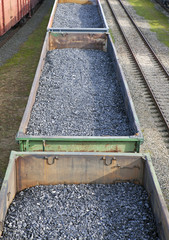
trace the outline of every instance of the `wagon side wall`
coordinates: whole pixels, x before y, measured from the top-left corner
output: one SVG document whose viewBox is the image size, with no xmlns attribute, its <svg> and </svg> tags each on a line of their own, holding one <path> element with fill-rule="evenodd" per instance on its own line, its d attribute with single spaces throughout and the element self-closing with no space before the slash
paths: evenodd
<svg viewBox="0 0 169 240">
<path fill-rule="evenodd" d="M 46 185 L 63 183 L 67 184 L 76 183 L 88 183 L 92 184 L 99 183 L 108 183 L 130 181 L 143 185 L 147 191 L 150 199 L 155 218 L 156 218 L 159 236 L 161 240 L 169 240 L 169 213 L 165 202 L 150 158 L 148 155 L 136 154 L 108 153 L 64 153 L 52 152 L 40 153 L 36 152 L 32 153 L 12 152 L 11 154 L 9 163 L 0 193 L 0 237 L 3 230 L 3 225 L 8 208 L 14 197 L 17 192 L 25 188 L 43 184 Z"/>
<path fill-rule="evenodd" d="M 12 27 L 18 23 L 23 17 L 30 13 L 31 9 L 38 5 L 36 4 L 42 0 L 0 0 L 0 36 L 1 36 L 7 32 Z"/>
<path fill-rule="evenodd" d="M 148 155 L 146 158 L 147 162 L 146 160 L 144 176 L 143 182 L 144 180 L 144 186 L 148 193 L 149 193 L 149 197 L 153 211 L 156 221 L 156 223 L 159 235 L 161 240 L 168 240 L 169 238 L 169 213 L 159 184 L 153 166 L 150 156 Z"/>
<path fill-rule="evenodd" d="M 112 53 L 112 58 L 115 59 L 116 57 L 115 50 L 111 43 L 109 38 L 109 34 L 103 33 L 67 33 L 47 32 L 40 59 L 39 63 L 33 83 L 28 101 L 20 126 L 16 139 L 19 143 L 21 151 L 41 151 L 80 152 L 139 152 L 140 145 L 143 141 L 141 132 L 138 133 L 139 129 L 136 115 L 133 111 L 131 99 L 127 96 L 125 96 L 125 102 L 130 101 L 125 105 L 129 108 L 126 111 L 128 115 L 131 122 L 134 121 L 132 130 L 139 134 L 135 136 L 129 136 L 95 137 L 97 136 L 89 137 L 75 137 L 67 136 L 69 137 L 59 136 L 34 136 L 26 135 L 27 127 L 30 117 L 33 105 L 35 101 L 36 94 L 39 84 L 40 77 L 43 70 L 43 66 L 46 56 L 47 51 L 56 49 L 65 48 L 77 48 L 92 49 L 96 49 L 104 51 L 110 51 L 110 55 Z M 121 73 L 121 69 L 116 66 L 117 76 Z M 123 89 L 128 85 L 123 84 Z M 124 92 L 127 94 L 128 91 L 124 89 Z M 123 80 L 122 75 L 119 81 Z M 116 60 L 116 65 L 118 65 L 118 61 Z"/>
<path fill-rule="evenodd" d="M 39 80 L 42 72 L 46 57 L 47 51 L 59 48 L 73 47 L 73 45 L 75 45 L 79 44 L 80 48 L 87 48 L 89 44 L 96 48 L 97 49 L 103 50 L 105 48 L 107 40 L 106 41 L 107 38 L 105 34 L 91 34 L 93 35 L 87 34 L 81 34 L 65 35 L 58 33 L 53 33 L 47 32 L 46 35 L 43 46 L 38 66 L 36 72 L 35 76 L 31 90 L 27 105 L 21 122 L 19 130 L 18 135 L 22 136 L 21 135 L 26 133 L 26 129 L 29 121 L 32 108 L 35 100 L 36 94 L 39 84 Z"/>
<path fill-rule="evenodd" d="M 134 106 L 129 90 L 127 83 L 124 76 L 123 71 L 118 60 L 118 57 L 115 49 L 110 36 L 109 34 L 108 41 L 108 46 L 107 46 L 109 54 L 111 55 L 114 60 L 114 64 L 118 82 L 120 85 L 126 111 L 126 113 L 128 116 L 130 123 L 130 125 L 134 130 L 137 136 L 141 136 L 139 137 L 143 138 L 140 128 L 139 122 L 138 119 Z"/>
<path fill-rule="evenodd" d="M 3 34 L 8 30 L 11 28 L 11 13 L 10 8 L 11 4 L 11 0 L 1 0 L 1 4 L 2 16 L 1 18 L 2 24 L 1 23 L 0 25 L 2 25 L 2 29 L 1 30 L 2 34 Z M 16 0 L 14 1 L 16 4 Z"/>
<path fill-rule="evenodd" d="M 108 32 L 109 28 L 103 11 L 102 7 L 99 0 L 95 0 L 97 1 L 93 4 L 96 4 L 98 7 L 98 15 L 99 15 L 102 22 L 103 26 L 102 28 L 73 28 L 56 27 L 56 28 L 52 26 L 54 20 L 55 14 L 57 14 L 56 10 L 57 10 L 58 3 L 64 4 L 65 3 L 70 3 L 87 4 L 91 2 L 92 1 L 84 0 L 55 0 L 52 11 L 50 17 L 49 22 L 47 27 L 47 31 L 62 32 L 97 32 Z"/>
<path fill-rule="evenodd" d="M 0 36 L 3 35 L 4 31 L 5 31 L 4 28 L 4 15 L 3 4 L 3 0 L 0 0 Z"/>
<path fill-rule="evenodd" d="M 21 122 L 18 134 L 25 134 L 26 128 L 30 118 L 31 110 L 33 106 L 35 99 L 36 95 L 36 91 L 37 91 L 39 85 L 39 81 L 42 71 L 45 61 L 46 54 L 49 49 L 49 39 L 48 34 L 47 32 L 44 42 L 40 58 L 37 69 L 36 71 L 34 80 L 32 86 L 30 94 L 25 111 Z"/>
<path fill-rule="evenodd" d="M 10 157 L 10 159 L 6 172 L 5 177 L 3 181 L 2 187 L 0 193 L 0 237 L 1 235 L 3 230 L 3 226 L 6 214 L 9 206 L 13 200 L 15 196 L 17 191 L 16 186 L 16 170 L 15 155 L 13 152 Z"/>
</svg>

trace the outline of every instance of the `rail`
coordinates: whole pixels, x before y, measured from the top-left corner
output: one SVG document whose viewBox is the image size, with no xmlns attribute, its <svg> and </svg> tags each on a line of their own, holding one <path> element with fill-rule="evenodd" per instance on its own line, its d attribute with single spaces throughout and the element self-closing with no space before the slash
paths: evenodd
<svg viewBox="0 0 169 240">
<path fill-rule="evenodd" d="M 142 77 L 142 78 L 146 84 L 150 94 L 160 114 L 161 115 L 168 132 L 169 132 L 169 119 L 166 115 L 164 110 L 160 103 L 160 102 L 154 90 L 152 85 L 149 82 L 146 75 L 143 70 L 134 52 L 131 47 L 127 37 L 120 24 L 118 20 L 118 18 L 109 0 L 106 0 L 107 3 L 113 15 L 121 33 L 133 58 Z M 124 10 L 131 22 L 134 27 L 139 34 L 144 43 L 148 49 L 151 53 L 156 62 L 160 68 L 163 74 L 168 81 L 169 83 L 169 74 L 161 62 L 150 44 L 141 31 L 138 27 L 129 13 L 121 1 L 122 0 L 118 0 L 121 6 Z"/>
</svg>

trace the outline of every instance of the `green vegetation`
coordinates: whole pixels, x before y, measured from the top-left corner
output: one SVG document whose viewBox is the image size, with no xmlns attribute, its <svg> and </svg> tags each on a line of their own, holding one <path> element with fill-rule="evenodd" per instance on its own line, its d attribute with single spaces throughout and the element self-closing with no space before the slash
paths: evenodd
<svg viewBox="0 0 169 240">
<path fill-rule="evenodd" d="M 0 159 L 0 185 L 5 173 L 9 158 L 11 150 L 19 150 L 18 145 L 15 140 L 15 136 L 19 128 L 20 123 L 26 106 L 27 101 L 34 77 L 41 51 L 42 46 L 46 32 L 46 29 L 50 14 L 50 11 L 43 19 L 43 20 L 36 30 L 31 34 L 26 42 L 22 44 L 17 54 L 16 54 L 9 60 L 5 64 L 0 67 L 0 110 L 1 114 L 0 121 Z"/>
<path fill-rule="evenodd" d="M 25 69 L 24 73 L 27 74 L 28 74 L 29 77 L 33 77 L 36 69 L 37 64 L 39 59 L 42 46 L 46 32 L 46 28 L 49 18 L 49 14 L 46 16 L 45 16 L 39 27 L 30 35 L 28 39 L 20 48 L 19 52 L 16 54 L 1 67 L 0 66 L 0 71 L 7 71 L 13 67 L 17 66 L 20 70 L 23 66 Z M 18 65 L 19 63 L 19 67 Z M 32 68 L 33 66 L 33 70 Z"/>
<path fill-rule="evenodd" d="M 112 39 L 113 43 L 115 43 L 115 38 L 114 37 L 111 29 L 109 29 L 109 32 Z"/>
<path fill-rule="evenodd" d="M 162 13 L 158 11 L 155 7 L 154 3 L 153 3 L 149 0 L 128 0 L 129 2 L 134 8 L 137 14 L 145 18 L 149 22 L 151 31 L 155 32 L 157 34 L 157 38 L 158 38 L 160 42 L 164 43 L 165 45 L 169 47 L 169 18 L 167 17 Z"/>
</svg>

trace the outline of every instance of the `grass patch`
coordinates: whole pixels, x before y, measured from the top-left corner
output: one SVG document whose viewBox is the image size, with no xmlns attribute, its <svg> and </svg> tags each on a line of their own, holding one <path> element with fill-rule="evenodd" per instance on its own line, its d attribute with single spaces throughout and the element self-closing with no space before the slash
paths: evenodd
<svg viewBox="0 0 169 240">
<path fill-rule="evenodd" d="M 46 29 L 49 19 L 51 9 L 48 14 L 44 17 L 40 25 L 36 29 L 29 37 L 27 41 L 22 44 L 17 54 L 16 54 L 3 65 L 0 68 L 0 110 L 1 114 L 0 121 L 0 140 L 1 144 L 0 148 L 1 152 L 0 157 L 0 183 L 4 176 L 8 162 L 11 150 L 19 150 L 19 147 L 15 140 L 15 136 L 18 130 L 25 108 L 36 70 L 45 36 L 46 34 Z"/>
<path fill-rule="evenodd" d="M 109 29 L 109 32 L 112 39 L 113 43 L 115 43 L 115 38 L 114 37 L 111 29 Z"/>
<path fill-rule="evenodd" d="M 169 18 L 155 8 L 155 4 L 153 3 L 149 0 L 128 0 L 135 10 L 137 14 L 143 17 L 147 20 L 150 25 L 150 29 L 157 34 L 157 38 L 158 38 L 160 42 L 164 43 L 168 48 L 169 46 Z"/>
<path fill-rule="evenodd" d="M 42 46 L 46 32 L 46 28 L 49 18 L 50 13 L 49 15 L 45 16 L 39 27 L 30 35 L 28 39 L 20 48 L 20 49 L 17 54 L 16 54 L 10 59 L 1 67 L 0 68 L 0 72 L 8 70 L 9 68 L 17 66 L 19 72 L 22 72 L 22 67 L 26 67 L 25 69 L 27 73 L 32 73 L 34 74 L 40 55 Z M 33 70 L 32 68 L 33 66 Z"/>
</svg>

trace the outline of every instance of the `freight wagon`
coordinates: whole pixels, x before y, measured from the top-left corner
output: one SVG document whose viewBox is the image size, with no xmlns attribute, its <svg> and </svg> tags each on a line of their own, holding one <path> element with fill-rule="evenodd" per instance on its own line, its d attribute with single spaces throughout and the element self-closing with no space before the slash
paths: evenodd
<svg viewBox="0 0 169 240">
<path fill-rule="evenodd" d="M 73 152 L 139 152 L 140 145 L 143 141 L 143 137 L 140 128 L 138 120 L 129 91 L 127 84 L 118 61 L 114 47 L 109 34 L 101 33 L 64 33 L 66 34 L 58 33 L 48 32 L 46 36 L 40 59 L 26 108 L 16 139 L 19 143 L 21 151 L 50 151 Z M 121 135 L 109 136 L 90 136 L 68 135 L 70 136 L 62 135 L 46 135 L 39 133 L 37 135 L 27 134 L 28 124 L 30 120 L 33 106 L 34 106 L 40 80 L 43 70 L 47 53 L 55 50 L 56 49 L 68 49 L 66 48 L 87 49 L 91 49 L 100 50 L 108 53 L 114 64 L 114 69 L 111 70 L 115 72 L 116 79 L 121 90 L 121 98 L 123 98 L 123 102 L 124 108 L 129 120 L 129 127 L 132 127 L 133 134 L 129 135 L 123 135 L 123 130 Z M 58 88 L 51 95 L 48 91 L 46 95 L 52 96 L 57 105 L 57 98 L 55 98 L 60 87 L 54 86 Z M 117 119 L 117 124 L 120 125 L 121 117 L 117 115 L 113 118 Z M 101 88 L 96 94 L 96 96 L 102 94 Z M 54 65 L 51 66 L 49 72 L 53 72 Z M 40 113 L 40 111 L 35 109 L 35 112 Z M 91 66 L 87 63 L 91 69 L 95 66 Z M 108 79 L 111 84 L 112 79 Z M 43 109 L 47 109 L 49 107 L 43 107 Z M 51 125 L 51 121 L 48 124 L 49 127 Z M 56 121 L 53 125 L 58 125 Z M 70 61 L 68 57 L 66 61 Z M 58 59 L 56 64 L 57 66 L 59 59 Z M 118 98 L 114 101 L 118 102 Z M 83 77 L 83 71 L 82 73 L 82 79 Z M 64 76 L 62 81 L 64 82 Z M 104 119 L 104 116 L 100 117 Z M 60 108 L 61 106 L 56 107 Z M 64 65 L 63 61 L 62 65 Z M 69 89 L 70 93 L 71 89 Z"/>
<path fill-rule="evenodd" d="M 1 36 L 18 23 L 24 17 L 29 14 L 31 17 L 31 11 L 35 8 L 36 4 L 42 1 L 43 0 L 0 0 L 0 36 Z"/>
<path fill-rule="evenodd" d="M 47 29 L 47 31 L 60 32 L 108 32 L 109 29 L 106 20 L 102 7 L 99 0 L 65 0 L 56 0 L 53 7 L 49 21 Z M 71 4 L 75 4 L 77 6 L 72 6 Z"/>
<path fill-rule="evenodd" d="M 151 206 L 156 222 L 158 233 L 161 240 L 169 240 L 169 213 L 166 205 L 149 155 L 143 154 L 105 153 L 80 153 L 42 152 L 26 153 L 13 151 L 11 154 L 9 163 L 0 194 L 0 235 L 2 234 L 7 210 L 18 192 L 31 187 L 39 185 L 49 185 L 62 184 L 66 187 L 67 184 L 87 184 L 95 186 L 95 184 L 110 184 L 122 182 L 130 182 L 135 184 L 144 186 L 148 194 Z M 132 225 L 132 233 L 135 232 L 136 216 L 131 216 L 133 207 L 131 204 L 129 208 L 130 221 L 134 221 L 134 225 Z M 68 200 L 69 199 L 61 199 L 54 191 L 50 190 L 50 196 L 51 196 L 61 203 L 61 202 L 66 200 L 66 205 Z M 127 191 L 122 202 L 118 203 L 123 210 L 124 208 L 124 200 L 129 195 L 129 191 Z M 41 206 L 39 200 L 36 205 L 38 206 L 39 216 L 43 217 Z M 55 229 L 60 228 L 61 227 L 56 225 L 59 224 L 60 219 L 58 218 L 50 224 L 56 224 Z M 109 217 L 117 209 L 108 207 Z M 12 213 L 11 220 L 15 219 L 14 209 L 16 201 L 12 208 Z M 66 232 L 68 230 L 68 239 L 71 239 L 70 233 L 71 229 L 66 229 L 64 224 L 63 226 Z M 149 222 L 144 219 L 145 223 L 143 224 L 146 230 L 149 226 Z M 77 211 L 81 211 L 88 206 L 82 204 L 84 200 L 81 198 L 82 209 Z M 115 219 L 113 219 L 109 223 L 111 229 L 112 229 Z M 11 226 L 6 230 L 10 232 L 12 226 L 10 222 L 7 223 Z M 137 204 L 145 204 L 140 198 Z M 128 226 L 128 222 L 123 222 L 123 227 Z M 30 230 L 23 227 L 22 232 Z M 81 223 L 79 222 L 77 217 L 76 221 L 76 225 Z M 25 212 L 26 203 L 24 203 L 23 209 Z M 51 205 L 51 199 L 46 206 Z M 37 198 L 35 191 L 33 198 Z M 95 224 L 96 223 L 88 222 L 89 225 Z M 49 227 L 50 223 L 46 222 L 47 226 Z M 142 231 L 140 239 L 142 239 L 143 233 Z M 104 205 L 106 206 L 106 203 L 103 198 Z M 153 233 L 149 232 L 151 238 Z M 106 199 L 107 194 L 103 195 Z M 72 209 L 75 203 L 70 207 Z M 14 234 L 16 229 L 12 230 Z M 28 191 L 24 194 L 28 195 Z M 95 204 L 99 204 L 98 200 Z M 103 211 L 107 211 L 105 207 Z M 34 225 L 32 222 L 30 227 Z M 117 224 L 115 228 L 119 228 Z M 100 191 L 98 197 L 99 197 L 101 193 Z M 77 197 L 76 202 L 79 201 Z M 23 196 L 24 192 L 20 195 Z M 99 209 L 98 212 L 103 210 Z M 43 195 L 44 202 L 45 200 Z"/>
</svg>

